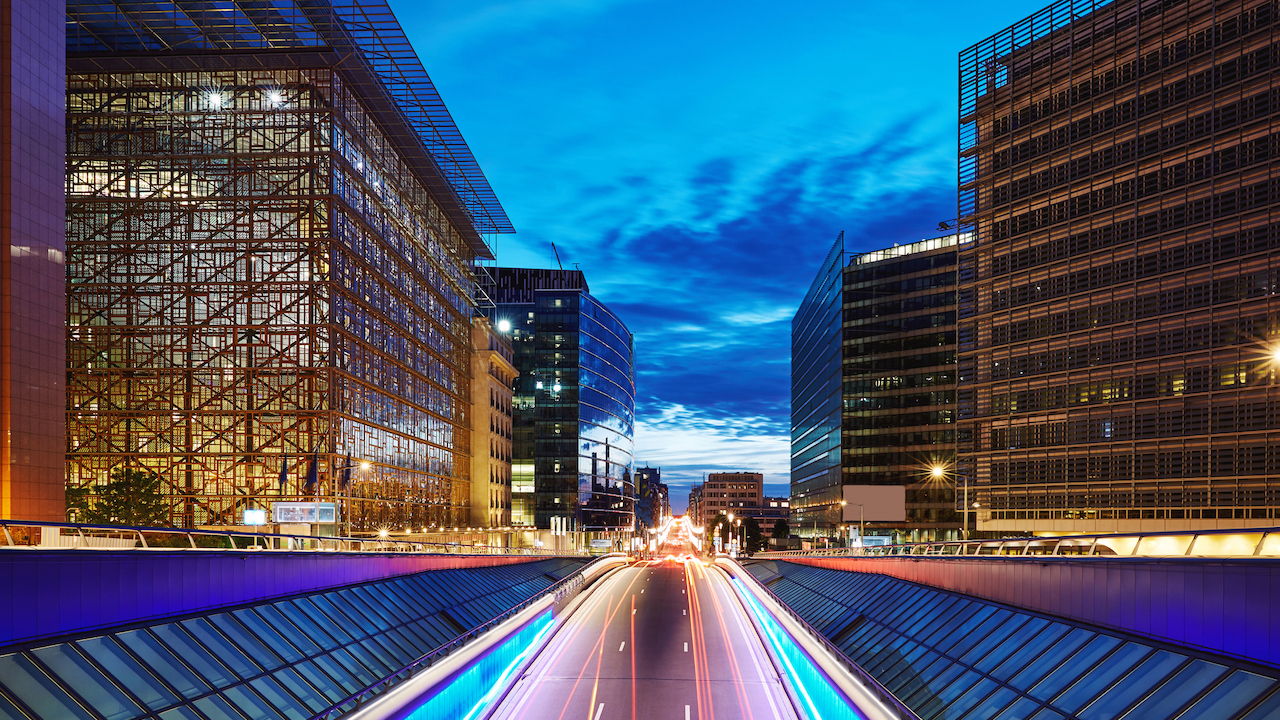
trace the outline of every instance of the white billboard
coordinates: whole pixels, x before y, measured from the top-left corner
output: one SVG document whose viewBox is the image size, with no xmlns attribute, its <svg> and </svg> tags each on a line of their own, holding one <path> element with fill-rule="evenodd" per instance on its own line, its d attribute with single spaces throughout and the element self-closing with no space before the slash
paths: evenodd
<svg viewBox="0 0 1280 720">
<path fill-rule="evenodd" d="M 843 485 L 843 522 L 902 522 L 906 521 L 905 504 L 905 486 L 897 485 Z"/>
</svg>

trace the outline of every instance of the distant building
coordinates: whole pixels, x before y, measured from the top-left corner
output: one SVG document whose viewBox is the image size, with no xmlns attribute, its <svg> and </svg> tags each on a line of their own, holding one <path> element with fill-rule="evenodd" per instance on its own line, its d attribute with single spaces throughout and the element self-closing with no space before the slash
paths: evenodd
<svg viewBox="0 0 1280 720">
<path fill-rule="evenodd" d="M 703 484 L 694 484 L 691 489 L 688 498 L 688 506 L 686 514 L 692 524 L 698 525 L 702 525 L 702 506 Z"/>
<path fill-rule="evenodd" d="M 765 496 L 757 513 L 748 508 L 743 510 L 746 516 L 756 518 L 759 522 L 765 537 L 772 537 L 774 528 L 778 520 L 786 520 L 790 525 L 790 497 L 777 497 Z"/>
<path fill-rule="evenodd" d="M 513 413 L 512 406 L 513 389 L 517 373 L 513 364 L 512 349 L 508 338 L 494 328 L 486 317 L 477 317 L 472 320 L 471 388 L 472 392 L 471 487 L 471 525 L 478 527 L 500 527 L 511 525 L 511 474 Z"/>
<path fill-rule="evenodd" d="M 742 472 L 732 473 L 709 473 L 702 487 L 702 495 L 700 504 L 701 522 L 705 526 L 718 514 L 727 514 L 732 512 L 736 515 L 743 515 L 740 511 L 750 508 L 759 509 L 763 502 L 763 477 L 762 473 Z"/>
<path fill-rule="evenodd" d="M 955 536 L 961 523 L 955 510 L 954 471 L 956 380 L 956 262 L 959 236 L 951 235 L 860 254 L 847 252 L 842 236 L 830 251 L 792 323 L 792 440 L 791 477 L 793 533 L 831 537 L 839 531 L 843 485 L 903 485 L 906 489 L 906 521 L 880 525 L 867 523 L 868 532 L 894 533 L 909 541 Z"/>
<path fill-rule="evenodd" d="M 977 529 L 995 532 L 1073 533 L 1171 531 L 1274 526 L 1280 518 L 1280 275 L 1280 186 L 1277 123 L 1280 119 L 1276 5 L 1267 1 L 1058 2 L 966 49 L 960 54 L 960 230 L 978 240 L 960 250 L 959 475 L 977 509 Z"/>
<path fill-rule="evenodd" d="M 670 510 L 667 486 L 660 481 L 661 473 L 661 468 L 651 468 L 646 466 L 635 471 L 635 477 L 637 492 L 637 520 L 642 527 L 655 528 L 660 527 L 670 515 Z"/>
<path fill-rule="evenodd" d="M 494 309 L 489 312 L 498 328 L 509 328 L 515 366 L 519 373 L 513 400 L 512 523 L 546 529 L 631 530 L 635 523 L 636 488 L 632 478 L 635 394 L 632 335 L 620 319 L 591 294 L 583 274 L 578 271 L 502 268 L 494 269 Z"/>
</svg>

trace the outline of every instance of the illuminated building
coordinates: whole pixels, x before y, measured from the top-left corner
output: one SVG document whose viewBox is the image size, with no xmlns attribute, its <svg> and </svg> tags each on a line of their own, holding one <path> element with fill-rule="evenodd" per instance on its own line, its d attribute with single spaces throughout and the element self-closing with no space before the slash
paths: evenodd
<svg viewBox="0 0 1280 720">
<path fill-rule="evenodd" d="M 63 48 L 64 15 L 61 3 L 20 0 L 6 4 L 0 12 L 4 30 L 0 37 L 3 82 L 0 86 L 0 245 L 0 518 L 64 521 L 65 328 L 65 224 L 62 189 L 65 143 L 60 98 L 65 75 Z"/>
<path fill-rule="evenodd" d="M 1268 1 L 1059 2 L 965 50 L 960 56 L 960 228 L 975 239 L 960 252 L 959 475 L 977 493 L 979 530 L 1057 533 L 1274 526 L 1280 511 L 1280 392 L 1276 385 L 1280 319 L 1280 276 L 1275 251 L 1280 241 L 1280 87 L 1275 70 L 1280 54 L 1276 5 Z"/>
<path fill-rule="evenodd" d="M 237 525 L 243 510 L 285 499 L 337 502 L 344 530 L 467 524 L 471 447 L 469 356 L 476 259 L 493 257 L 481 233 L 511 232 L 509 222 L 388 6 L 380 0 L 258 4 L 230 1 L 216 8 L 160 2 L 126 4 L 67 3 L 66 147 L 68 483 L 93 486 L 120 465 L 157 471 L 174 525 Z"/>
<path fill-rule="evenodd" d="M 951 471 L 954 456 L 955 370 L 956 234 L 859 254 L 847 251 L 842 237 L 833 245 L 792 323 L 792 433 L 791 494 L 793 531 L 807 535 L 833 536 L 841 523 L 843 485 L 903 485 L 906 489 L 906 521 L 889 524 L 866 523 L 868 533 L 893 533 L 906 540 L 937 539 L 959 529 Z M 947 468 L 936 476 L 933 467 Z"/>
<path fill-rule="evenodd" d="M 634 524 L 636 491 L 632 477 L 635 397 L 632 336 L 620 319 L 590 293 L 585 279 L 580 271 L 497 268 L 494 272 L 495 323 L 510 323 L 515 366 L 519 373 L 513 400 L 512 523 L 556 530 L 631 530 Z"/>
<path fill-rule="evenodd" d="M 503 527 L 511 525 L 511 471 L 513 418 L 512 413 L 513 388 L 517 373 L 513 364 L 512 348 L 506 335 L 494 328 L 487 317 L 475 317 L 472 323 L 471 381 L 472 391 L 472 448 L 470 524 L 477 527 Z"/>
</svg>

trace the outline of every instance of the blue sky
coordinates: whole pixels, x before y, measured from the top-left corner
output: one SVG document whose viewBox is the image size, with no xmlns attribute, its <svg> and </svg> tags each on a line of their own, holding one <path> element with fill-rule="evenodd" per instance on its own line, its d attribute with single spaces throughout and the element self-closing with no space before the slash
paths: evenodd
<svg viewBox="0 0 1280 720">
<path fill-rule="evenodd" d="M 518 231 L 495 242 L 500 265 L 554 268 L 554 241 L 567 268 L 577 263 L 597 296 L 622 316 L 637 340 L 637 463 L 661 466 L 678 510 L 704 471 L 751 470 L 764 472 L 769 494 L 788 494 L 790 321 L 820 262 L 841 230 L 853 250 L 871 250 L 934 235 L 938 222 L 954 216 L 957 52 L 1039 9 L 1045 1 L 884 3 L 814 0 L 800 3 L 645 0 L 391 0 L 392 6 Z"/>
</svg>

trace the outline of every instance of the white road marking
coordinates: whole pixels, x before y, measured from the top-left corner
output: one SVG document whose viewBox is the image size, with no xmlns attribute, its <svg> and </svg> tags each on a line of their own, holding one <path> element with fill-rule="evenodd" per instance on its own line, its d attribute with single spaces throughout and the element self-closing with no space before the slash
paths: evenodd
<svg viewBox="0 0 1280 720">
<path fill-rule="evenodd" d="M 599 720 L 604 706 L 604 704 L 600 703 L 595 714 L 595 720 Z"/>
<path fill-rule="evenodd" d="M 684 652 L 688 653 L 688 642 L 685 642 L 684 645 Z"/>
<path fill-rule="evenodd" d="M 686 615 L 687 617 L 687 608 L 686 610 L 682 610 L 682 615 Z"/>
<path fill-rule="evenodd" d="M 644 593 L 644 589 L 643 589 L 640 591 L 642 595 Z"/>
<path fill-rule="evenodd" d="M 636 612 L 635 608 L 634 610 L 633 608 L 632 614 L 634 615 Z"/>
<path fill-rule="evenodd" d="M 690 706 L 686 704 L 685 709 L 685 720 L 690 720 Z"/>
<path fill-rule="evenodd" d="M 620 644 L 619 651 L 621 652 L 625 646 L 625 641 L 624 641 Z"/>
</svg>

